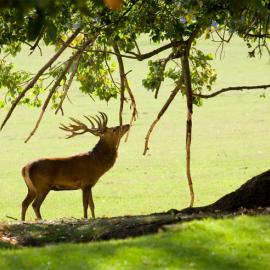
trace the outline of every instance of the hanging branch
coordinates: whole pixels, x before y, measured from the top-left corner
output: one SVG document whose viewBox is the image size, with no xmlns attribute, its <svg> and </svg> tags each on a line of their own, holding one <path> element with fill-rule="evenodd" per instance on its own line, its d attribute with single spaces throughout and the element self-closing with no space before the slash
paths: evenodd
<svg viewBox="0 0 270 270">
<path fill-rule="evenodd" d="M 201 29 L 198 25 L 197 26 L 187 41 L 185 43 L 187 44 L 181 49 L 183 49 L 181 59 L 182 72 L 185 88 L 186 97 L 187 105 L 187 109 L 186 132 L 186 173 L 188 181 L 189 188 L 190 194 L 190 203 L 189 207 L 193 207 L 195 197 L 193 189 L 193 186 L 191 174 L 191 152 L 192 130 L 192 125 L 193 103 L 193 93 L 192 89 L 190 69 L 189 62 L 189 56 L 192 43 L 198 34 Z"/>
<path fill-rule="evenodd" d="M 149 143 L 150 136 L 155 126 L 166 111 L 177 94 L 181 88 L 182 86 L 183 80 L 182 76 L 179 81 L 167 100 L 158 114 L 157 118 L 154 120 L 149 129 L 145 138 L 145 145 L 143 155 L 147 155 L 146 154 L 149 149 L 148 145 Z"/>
<path fill-rule="evenodd" d="M 53 64 L 68 46 L 75 38 L 79 33 L 81 29 L 79 27 L 67 40 L 62 46 L 50 60 L 42 67 L 32 79 L 25 87 L 24 89 L 14 101 L 11 107 L 1 125 L 0 129 L 1 131 L 12 114 L 14 110 L 22 98 L 24 97 L 28 90 L 30 90 L 35 84 L 43 73 Z"/>
<path fill-rule="evenodd" d="M 186 48 L 185 54 L 182 56 L 181 61 L 183 75 L 186 92 L 187 108 L 186 132 L 186 172 L 188 180 L 189 187 L 190 193 L 190 207 L 193 207 L 194 201 L 194 195 L 192 179 L 191 174 L 191 150 L 192 128 L 192 124 L 193 102 L 193 95 L 192 91 L 191 80 L 188 55 L 189 51 L 188 52 Z"/>
<path fill-rule="evenodd" d="M 124 102 L 125 99 L 124 94 L 125 89 L 127 89 L 129 95 L 131 100 L 131 108 L 133 108 L 132 114 L 130 122 L 130 127 L 131 127 L 134 120 L 136 120 L 138 114 L 136 106 L 136 102 L 133 94 L 130 87 L 127 79 L 127 75 L 130 71 L 126 73 L 125 72 L 123 60 L 121 54 L 120 56 L 120 51 L 118 45 L 115 43 L 113 46 L 115 54 L 116 54 L 118 62 L 119 67 L 120 81 L 120 88 L 121 94 L 120 99 L 119 118 L 120 126 L 122 126 L 123 122 L 122 116 L 123 112 Z M 129 135 L 130 129 L 129 130 L 126 136 L 125 141 L 127 141 Z"/>
<path fill-rule="evenodd" d="M 64 90 L 64 92 L 62 97 L 61 98 L 60 102 L 55 112 L 56 115 L 60 109 L 63 115 L 63 106 L 62 108 L 63 103 L 66 98 L 71 85 L 73 81 L 74 77 L 77 72 L 77 71 L 79 64 L 80 59 L 82 55 L 82 52 L 80 52 L 77 58 L 73 68 L 72 73 L 71 73 L 68 81 L 66 85 L 65 83 Z"/>
<path fill-rule="evenodd" d="M 120 127 L 122 127 L 123 121 L 122 117 L 124 105 L 124 101 L 125 97 L 124 98 L 125 84 L 125 73 L 123 60 L 120 54 L 119 48 L 116 42 L 115 44 L 114 42 L 113 47 L 114 51 L 116 54 L 117 59 L 119 68 L 120 80 L 120 102 L 119 115 L 119 119 Z"/>
<path fill-rule="evenodd" d="M 193 111 L 192 92 L 189 65 L 188 57 L 187 55 L 182 57 L 181 61 L 182 65 L 182 69 L 184 80 L 186 90 L 187 110 L 186 132 L 186 172 L 188 180 L 189 187 L 191 199 L 190 197 L 190 207 L 193 207 L 194 201 L 194 195 L 192 179 L 191 174 L 191 150 L 192 128 L 192 115 Z"/>
<path fill-rule="evenodd" d="M 265 89 L 270 88 L 270 84 L 265 84 L 267 85 L 248 86 L 241 86 L 231 87 L 223 88 L 220 90 L 207 95 L 205 94 L 193 94 L 193 96 L 194 96 L 207 99 L 210 98 L 214 97 L 225 92 L 232 91 L 241 91 L 248 90 L 261 89 Z"/>
<path fill-rule="evenodd" d="M 82 46 L 82 50 L 80 52 L 79 50 L 72 55 L 66 63 L 66 65 L 64 69 L 59 76 L 52 87 L 42 107 L 41 112 L 34 128 L 29 135 L 25 141 L 26 144 L 35 133 L 39 126 L 44 114 L 51 99 L 53 95 L 57 89 L 59 85 L 64 78 L 65 76 L 68 72 L 71 66 L 74 61 L 82 52 L 92 41 L 93 40 L 89 40 Z"/>
</svg>

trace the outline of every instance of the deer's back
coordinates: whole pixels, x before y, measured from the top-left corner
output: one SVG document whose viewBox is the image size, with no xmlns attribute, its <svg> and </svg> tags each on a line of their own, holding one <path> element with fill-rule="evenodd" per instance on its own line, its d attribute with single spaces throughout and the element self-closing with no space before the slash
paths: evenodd
<svg viewBox="0 0 270 270">
<path fill-rule="evenodd" d="M 32 183 L 37 189 L 42 188 L 47 188 L 56 190 L 73 189 L 78 189 L 84 187 L 82 186 L 94 185 L 98 179 L 104 172 L 104 166 L 99 162 L 89 153 L 63 158 L 51 158 L 41 159 L 34 161 L 25 167 L 26 169 L 28 166 L 28 173 Z"/>
</svg>

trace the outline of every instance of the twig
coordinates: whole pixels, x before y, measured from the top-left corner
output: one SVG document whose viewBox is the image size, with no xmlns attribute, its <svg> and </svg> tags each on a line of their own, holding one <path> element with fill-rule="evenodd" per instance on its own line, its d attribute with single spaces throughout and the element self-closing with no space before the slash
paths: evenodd
<svg viewBox="0 0 270 270">
<path fill-rule="evenodd" d="M 29 55 L 32 55 L 36 48 L 37 46 L 40 52 L 41 57 L 42 55 L 42 51 L 39 45 L 39 43 L 43 36 L 44 32 L 46 28 L 44 27 L 42 27 L 39 33 L 36 41 L 33 46 L 30 47 L 30 51 L 31 51 Z"/>
<path fill-rule="evenodd" d="M 109 64 L 107 60 L 107 55 L 106 53 L 104 57 L 105 63 L 106 64 L 109 74 L 109 75 L 111 79 L 111 80 L 115 86 L 115 87 L 119 89 L 119 87 L 116 83 L 113 77 Z"/>
<path fill-rule="evenodd" d="M 141 52 L 139 47 L 135 39 L 135 42 L 134 40 L 135 44 L 138 54 L 141 55 Z"/>
<path fill-rule="evenodd" d="M 162 70 L 161 69 L 162 74 L 164 73 L 167 63 L 171 60 L 172 56 L 175 53 L 173 52 L 171 53 L 170 53 L 168 57 L 162 60 L 162 62 L 161 66 Z M 162 83 L 162 80 L 160 80 L 157 86 L 155 91 L 155 95 L 154 98 L 156 99 L 158 98 L 158 94 Z"/>
<path fill-rule="evenodd" d="M 100 53 L 104 54 L 105 53 L 115 55 L 116 55 L 118 54 L 112 51 L 102 50 L 93 49 L 89 49 L 91 50 L 86 50 L 82 51 L 85 53 L 92 52 L 96 53 Z M 133 59 L 137 59 L 137 57 L 136 56 L 132 56 L 125 54 L 119 54 L 121 57 L 126 58 Z M 73 46 L 69 45 L 68 47 L 73 49 L 80 50 L 80 48 L 78 47 Z"/>
<path fill-rule="evenodd" d="M 239 91 L 248 90 L 261 89 L 265 89 L 270 87 L 270 84 L 265 84 L 267 85 L 248 86 L 240 86 L 232 87 L 222 88 L 222 89 L 211 94 L 205 95 L 207 94 L 195 94 L 194 92 L 193 96 L 194 96 L 207 99 L 210 98 L 214 97 L 225 92 L 232 91 Z"/>
<path fill-rule="evenodd" d="M 11 107 L 1 125 L 0 131 L 1 130 L 2 130 L 8 120 L 12 114 L 17 105 L 23 97 L 24 97 L 28 90 L 32 88 L 40 77 L 58 58 L 68 46 L 75 38 L 79 33 L 81 29 L 79 27 L 67 40 L 63 45 L 49 61 L 40 69 L 30 82 L 26 85 L 24 89 L 14 101 Z"/>
<path fill-rule="evenodd" d="M 74 66 L 73 69 L 72 73 L 70 75 L 68 82 L 65 86 L 64 88 L 65 88 L 63 95 L 61 98 L 60 102 L 55 112 L 56 115 L 60 109 L 63 115 L 63 108 L 62 106 L 64 101 L 67 96 L 68 92 L 73 81 L 73 80 L 78 68 L 80 59 L 82 54 L 82 51 L 78 56 L 76 60 L 74 61 L 76 61 Z"/>
<path fill-rule="evenodd" d="M 6 219 L 7 218 L 14 220 L 18 220 L 19 219 L 6 215 Z"/>
<path fill-rule="evenodd" d="M 167 99 L 165 103 L 158 114 L 156 119 L 154 120 L 149 129 L 145 138 L 145 145 L 143 155 L 147 155 L 146 154 L 149 149 L 148 145 L 149 143 L 150 136 L 155 126 L 166 111 L 177 94 L 181 88 L 183 82 L 183 78 L 181 76 L 181 78 L 174 89 L 171 93 L 168 99 Z"/>
</svg>

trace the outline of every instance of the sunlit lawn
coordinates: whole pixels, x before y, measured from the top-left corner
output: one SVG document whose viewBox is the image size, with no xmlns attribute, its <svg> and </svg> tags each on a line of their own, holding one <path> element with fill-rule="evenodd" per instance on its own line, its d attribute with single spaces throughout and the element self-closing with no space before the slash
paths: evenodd
<svg viewBox="0 0 270 270">
<path fill-rule="evenodd" d="M 178 226 L 168 232 L 162 232 L 157 234 L 139 238 L 88 244 L 66 244 L 55 246 L 50 246 L 43 248 L 28 248 L 12 250 L 2 249 L 0 259 L 0 269 L 19 269 L 23 270 L 40 269 L 63 269 L 67 270 L 80 269 L 167 269 L 226 270 L 261 270 L 270 268 L 270 258 L 269 254 L 270 246 L 270 218 L 269 217 L 239 217 L 234 219 L 220 220 L 212 220 L 196 221 Z"/>
<path fill-rule="evenodd" d="M 139 117 L 131 132 L 129 141 L 121 145 L 117 162 L 114 168 L 104 176 L 94 189 L 97 216 L 109 216 L 146 213 L 186 207 L 189 201 L 185 172 L 185 102 L 182 97 L 178 96 L 156 128 L 150 141 L 150 150 L 146 156 L 142 155 L 145 135 L 149 126 L 174 86 L 168 80 L 162 89 L 158 100 L 153 99 L 153 93 L 145 91 L 140 82 L 146 72 L 145 63 L 128 62 L 131 72 L 131 85 L 137 100 Z M 270 128 L 269 107 L 269 95 L 265 98 L 260 98 L 261 90 L 247 93 L 230 93 L 204 102 L 204 106 L 194 109 L 194 127 L 192 151 L 192 172 L 196 197 L 196 206 L 212 202 L 224 194 L 236 188 L 250 177 L 269 168 Z M 99 111 L 105 111 L 109 116 L 111 126 L 118 123 L 118 101 L 104 102 L 93 102 L 90 98 L 79 93 L 77 84 L 73 85 L 70 94 L 73 105 L 66 101 L 66 116 L 55 116 L 53 111 L 48 111 L 37 133 L 28 144 L 24 144 L 24 140 L 32 128 L 38 116 L 38 110 L 33 110 L 23 107 L 17 109 L 5 129 L 0 133 L 1 153 L 0 159 L 1 173 L 1 182 L 6 184 L 0 191 L 0 219 L 5 219 L 6 215 L 19 217 L 21 202 L 26 192 L 26 186 L 20 174 L 21 167 L 31 160 L 42 157 L 65 156 L 86 151 L 93 147 L 97 139 L 89 134 L 65 141 L 63 132 L 58 129 L 59 122 L 67 123 L 69 116 L 79 117 L 83 114 L 93 114 Z M 268 58 L 256 59 L 249 59 L 244 44 L 237 40 L 225 50 L 227 56 L 221 60 L 217 59 L 213 63 L 217 70 L 219 78 L 215 90 L 225 86 L 269 83 L 270 71 Z M 71 192 L 51 192 L 45 202 L 42 211 L 45 218 L 50 219 L 69 216 L 82 217 L 81 195 L 79 190 Z M 35 71 L 47 60 L 52 51 L 47 49 L 43 53 L 42 59 L 37 52 L 34 58 L 28 57 L 28 50 L 16 58 L 16 62 L 22 67 Z M 210 52 L 215 52 L 216 44 L 203 41 L 201 47 Z M 149 51 L 152 47 L 142 40 L 142 50 Z M 126 104 L 125 121 L 129 121 L 130 112 Z M 32 208 L 28 214 L 28 218 L 33 218 Z M 1 110 L 0 119 L 4 116 L 5 110 Z"/>
</svg>

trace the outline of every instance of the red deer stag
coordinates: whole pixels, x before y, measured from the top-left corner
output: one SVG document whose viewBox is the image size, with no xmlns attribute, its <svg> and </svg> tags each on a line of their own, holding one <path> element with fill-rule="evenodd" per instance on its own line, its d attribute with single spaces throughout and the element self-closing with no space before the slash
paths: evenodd
<svg viewBox="0 0 270 270">
<path fill-rule="evenodd" d="M 89 132 L 100 138 L 95 147 L 89 152 L 65 158 L 47 158 L 34 161 L 26 165 L 22 170 L 22 174 L 28 189 L 28 193 L 22 204 L 21 218 L 24 222 L 27 209 L 31 202 L 34 201 L 32 205 L 37 219 L 42 219 L 40 212 L 40 207 L 50 190 L 60 191 L 61 190 L 73 190 L 82 189 L 84 218 L 88 218 L 87 211 L 89 205 L 93 219 L 95 218 L 94 205 L 92 194 L 92 188 L 96 183 L 100 177 L 114 165 L 117 155 L 117 150 L 121 137 L 129 130 L 129 125 L 118 126 L 110 128 L 107 127 L 108 118 L 105 113 L 100 113 L 100 116 L 91 117 L 83 116 L 91 123 L 91 128 L 77 119 L 71 118 L 72 122 L 68 126 L 62 125 L 59 127 L 63 130 L 71 133 L 66 137 L 69 138 Z M 98 125 L 95 127 L 94 121 Z"/>
</svg>

